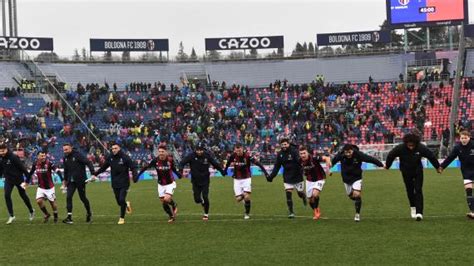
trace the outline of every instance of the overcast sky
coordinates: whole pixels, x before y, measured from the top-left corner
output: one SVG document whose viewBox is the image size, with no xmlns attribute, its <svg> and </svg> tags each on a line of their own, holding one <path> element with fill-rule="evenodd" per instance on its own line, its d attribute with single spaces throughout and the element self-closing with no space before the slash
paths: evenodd
<svg viewBox="0 0 474 266">
<path fill-rule="evenodd" d="M 89 38 L 168 38 L 170 43 L 170 55 L 176 55 L 179 42 L 183 41 L 185 51 L 189 54 L 193 46 L 199 55 L 204 53 L 204 38 L 216 37 L 258 36 L 267 35 L 284 35 L 286 53 L 291 52 L 297 42 L 315 42 L 317 33 L 374 30 L 386 19 L 385 0 L 272 0 L 251 1 L 247 0 L 192 1 L 176 0 L 172 1 L 152 0 L 125 0 L 119 1 L 101 0 L 18 0 L 18 36 L 54 37 L 55 51 L 62 56 L 72 55 L 75 48 L 85 47 L 89 51 Z M 474 0 L 469 0 L 470 7 L 474 7 Z"/>
</svg>

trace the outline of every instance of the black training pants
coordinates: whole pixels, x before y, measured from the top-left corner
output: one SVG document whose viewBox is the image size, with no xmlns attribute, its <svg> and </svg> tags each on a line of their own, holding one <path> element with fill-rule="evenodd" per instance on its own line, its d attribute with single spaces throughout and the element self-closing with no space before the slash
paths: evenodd
<svg viewBox="0 0 474 266">
<path fill-rule="evenodd" d="M 8 182 L 4 182 L 4 194 L 5 200 L 9 214 L 9 215 L 13 217 L 14 215 L 12 198 L 11 197 L 14 187 L 17 187 L 20 196 L 27 207 L 30 213 L 34 211 L 33 210 L 29 197 L 26 193 L 25 189 L 22 188 L 20 184 L 12 184 Z"/>
<path fill-rule="evenodd" d="M 89 201 L 86 196 L 86 187 L 84 183 L 69 182 L 67 186 L 67 200 L 66 198 L 67 204 L 67 209 L 68 213 L 72 213 L 73 207 L 73 196 L 76 190 L 78 191 L 80 199 L 83 203 L 86 210 L 89 215 L 90 213 L 90 205 Z"/>
<path fill-rule="evenodd" d="M 423 171 L 418 170 L 410 173 L 402 172 L 403 177 L 407 195 L 411 207 L 416 207 L 416 213 L 423 214 L 423 209 L 424 205 L 423 200 L 423 194 L 422 190 L 423 184 Z"/>
<path fill-rule="evenodd" d="M 122 188 L 113 188 L 114 193 L 117 204 L 120 206 L 120 218 L 124 218 L 125 216 L 126 209 L 127 205 L 126 198 L 128 191 L 129 187 L 124 187 Z"/>
</svg>

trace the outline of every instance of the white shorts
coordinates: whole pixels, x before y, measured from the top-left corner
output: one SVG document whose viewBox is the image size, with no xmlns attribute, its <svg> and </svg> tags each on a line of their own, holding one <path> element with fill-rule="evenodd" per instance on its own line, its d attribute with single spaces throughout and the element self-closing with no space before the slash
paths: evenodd
<svg viewBox="0 0 474 266">
<path fill-rule="evenodd" d="M 173 180 L 173 183 L 166 185 L 162 185 L 158 184 L 158 194 L 160 198 L 162 198 L 166 195 L 164 194 L 173 195 L 174 191 L 176 188 L 176 184 Z"/>
<path fill-rule="evenodd" d="M 319 191 L 322 191 L 325 183 L 325 179 L 321 180 L 319 180 L 315 182 L 310 181 L 306 181 L 306 194 L 307 198 L 311 198 L 313 194 L 313 190 L 315 189 Z"/>
<path fill-rule="evenodd" d="M 298 182 L 300 183 L 292 184 L 284 183 L 284 186 L 285 190 L 291 190 L 295 189 L 299 192 L 303 192 L 304 190 L 304 182 Z"/>
<path fill-rule="evenodd" d="M 353 190 L 361 191 L 362 189 L 362 180 L 358 180 L 353 183 L 354 184 L 350 184 L 344 183 L 344 184 L 346 191 L 347 195 L 349 195 L 351 194 Z"/>
<path fill-rule="evenodd" d="M 55 193 L 55 189 L 54 187 L 50 189 L 45 189 L 37 187 L 36 199 L 40 199 L 42 198 L 47 199 L 47 200 L 52 202 L 55 201 L 56 198 Z"/>
<path fill-rule="evenodd" d="M 236 197 L 244 194 L 244 192 L 251 193 L 251 178 L 248 178 L 244 179 L 234 179 L 234 193 Z"/>
<path fill-rule="evenodd" d="M 464 185 L 465 185 L 473 183 L 473 180 L 469 179 L 464 179 Z"/>
</svg>

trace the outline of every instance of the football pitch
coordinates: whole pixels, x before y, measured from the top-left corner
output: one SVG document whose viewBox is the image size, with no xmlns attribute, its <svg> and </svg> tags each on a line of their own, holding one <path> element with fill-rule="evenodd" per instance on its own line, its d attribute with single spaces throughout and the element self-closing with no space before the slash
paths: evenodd
<svg viewBox="0 0 474 266">
<path fill-rule="evenodd" d="M 210 193 L 211 209 L 209 222 L 201 221 L 202 207 L 193 202 L 190 182 L 186 179 L 177 181 L 175 196 L 179 209 L 177 220 L 174 224 L 169 224 L 157 196 L 155 181 L 143 181 L 132 185 L 128 198 L 132 203 L 133 213 L 126 216 L 126 225 L 117 225 L 119 208 L 116 204 L 109 183 L 95 183 L 88 185 L 87 191 L 94 215 L 94 223 L 85 224 L 85 211 L 76 193 L 74 204 L 74 225 L 56 224 L 43 224 L 41 212 L 35 204 L 37 217 L 32 223 L 28 221 L 26 208 L 15 190 L 13 199 L 17 220 L 12 226 L 5 225 L 7 214 L 2 195 L 0 203 L 0 264 L 161 264 L 210 264 L 214 265 L 231 264 L 241 265 L 282 264 L 442 264 L 473 265 L 471 241 L 474 221 L 466 219 L 467 205 L 459 169 L 452 169 L 440 175 L 431 170 L 425 171 L 424 193 L 425 199 L 425 219 L 419 223 L 411 219 L 402 179 L 398 170 L 365 172 L 363 184 L 363 203 L 360 224 L 353 221 L 354 205 L 346 196 L 340 174 L 336 173 L 329 177 L 321 196 L 322 219 L 313 222 L 311 207 L 304 207 L 300 199 L 293 195 L 296 217 L 293 221 L 287 218 L 286 200 L 281 175 L 270 184 L 262 177 L 253 177 L 251 220 L 243 220 L 243 205 L 234 201 L 232 178 L 212 178 Z M 65 196 L 56 187 L 61 220 L 65 217 Z M 33 200 L 36 190 L 36 186 L 29 186 L 28 193 Z"/>
</svg>

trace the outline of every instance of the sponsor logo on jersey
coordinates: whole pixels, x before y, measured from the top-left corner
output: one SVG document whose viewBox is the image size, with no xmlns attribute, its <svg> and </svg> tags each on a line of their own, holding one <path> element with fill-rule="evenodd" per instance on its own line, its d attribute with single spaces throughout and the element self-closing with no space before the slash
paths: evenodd
<svg viewBox="0 0 474 266">
<path fill-rule="evenodd" d="M 40 169 L 36 169 L 36 173 L 38 174 L 38 173 L 42 174 L 43 173 L 47 173 L 48 172 L 48 168 L 38 168 Z"/>
<path fill-rule="evenodd" d="M 163 171 L 169 171 L 170 169 L 170 167 L 168 166 L 160 166 L 159 165 L 158 170 Z"/>
</svg>

